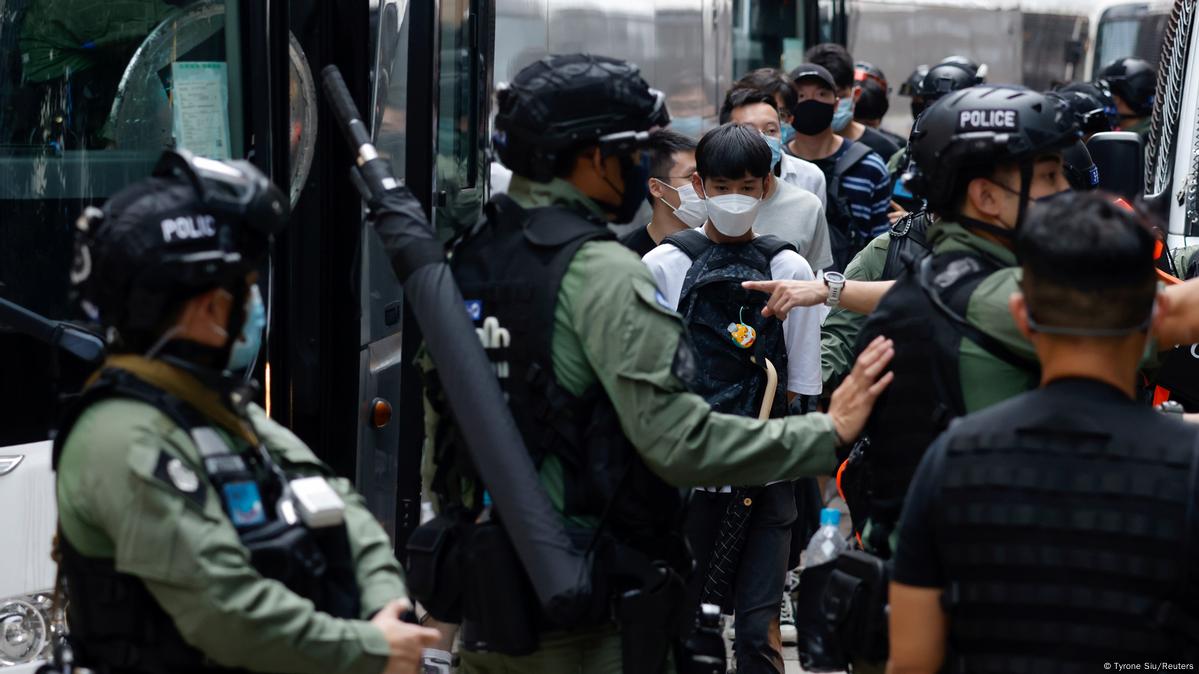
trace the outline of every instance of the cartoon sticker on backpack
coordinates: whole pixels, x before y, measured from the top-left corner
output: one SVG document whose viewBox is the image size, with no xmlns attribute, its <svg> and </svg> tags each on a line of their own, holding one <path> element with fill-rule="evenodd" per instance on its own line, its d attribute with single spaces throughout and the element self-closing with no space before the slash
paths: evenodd
<svg viewBox="0 0 1199 674">
<path fill-rule="evenodd" d="M 739 315 L 739 322 L 731 323 L 727 326 L 727 330 L 733 342 L 739 347 L 743 349 L 748 349 L 755 343 L 757 336 L 756 330 L 751 326 L 741 321 L 741 317 Z"/>
</svg>

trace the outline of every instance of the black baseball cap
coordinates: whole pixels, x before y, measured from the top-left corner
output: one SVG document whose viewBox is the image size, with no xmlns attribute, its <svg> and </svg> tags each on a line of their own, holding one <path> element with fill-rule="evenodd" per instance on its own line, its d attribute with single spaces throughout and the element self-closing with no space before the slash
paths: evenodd
<svg viewBox="0 0 1199 674">
<path fill-rule="evenodd" d="M 811 63 L 804 63 L 792 70 L 789 75 L 794 82 L 798 84 L 805 79 L 815 78 L 825 85 L 835 93 L 837 90 L 836 83 L 831 73 L 825 68 L 819 65 Z"/>
</svg>

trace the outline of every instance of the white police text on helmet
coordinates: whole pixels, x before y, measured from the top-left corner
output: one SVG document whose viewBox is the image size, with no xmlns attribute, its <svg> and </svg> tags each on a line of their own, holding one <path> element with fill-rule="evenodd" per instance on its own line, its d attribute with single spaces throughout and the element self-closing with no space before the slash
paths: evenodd
<svg viewBox="0 0 1199 674">
<path fill-rule="evenodd" d="M 187 240 L 216 237 L 215 220 L 214 216 L 201 214 L 193 216 L 182 216 L 162 220 L 160 224 L 164 242 L 168 243 L 180 240 Z"/>
<path fill-rule="evenodd" d="M 992 110 L 962 110 L 959 114 L 957 126 L 958 131 L 1019 131 L 1019 119 L 1017 110 L 1011 109 L 994 109 Z"/>
</svg>

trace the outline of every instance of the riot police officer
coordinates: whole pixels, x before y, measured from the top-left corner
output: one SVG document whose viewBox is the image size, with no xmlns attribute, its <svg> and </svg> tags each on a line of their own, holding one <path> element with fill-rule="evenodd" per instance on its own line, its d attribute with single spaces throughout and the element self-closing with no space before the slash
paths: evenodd
<svg viewBox="0 0 1199 674">
<path fill-rule="evenodd" d="M 1138 133 L 1143 139 L 1148 135 L 1155 98 L 1157 74 L 1153 66 L 1148 62 L 1138 58 L 1126 57 L 1117 60 L 1107 65 L 1100 71 L 1099 80 L 1106 84 L 1114 98 L 1118 111 L 1120 130 Z"/>
<path fill-rule="evenodd" d="M 647 605 L 640 609 L 627 604 L 629 576 L 649 562 L 656 585 L 666 587 L 690 565 L 679 549 L 678 486 L 755 485 L 830 472 L 836 446 L 857 432 L 873 400 L 890 381 L 877 376 L 890 355 L 885 339 L 871 346 L 832 402 L 829 413 L 762 421 L 715 413 L 686 387 L 696 366 L 680 316 L 670 309 L 644 264 L 611 236 L 607 223 L 628 221 L 645 198 L 647 166 L 640 150 L 651 130 L 669 123 L 663 94 L 650 88 L 632 63 L 600 56 L 576 54 L 549 56 L 523 69 L 497 97 L 495 149 L 514 174 L 507 193 L 487 205 L 487 217 L 455 247 L 451 260 L 454 276 L 492 358 L 518 427 L 539 468 L 542 484 L 583 548 L 596 551 L 595 582 L 610 589 L 603 608 L 589 624 L 558 626 L 534 609 L 527 613 L 523 571 L 483 562 L 463 582 L 516 593 L 495 604 L 482 597 L 463 596 L 462 670 L 468 672 L 658 672 L 664 664 L 679 616 Z M 461 558 L 488 560 L 476 535 L 493 517 L 485 495 L 486 480 L 470 467 L 460 438 L 471 431 L 467 420 L 451 418 L 439 396 L 436 372 L 430 370 L 427 391 L 433 436 L 433 490 L 465 526 Z M 681 594 L 663 598 L 675 609 L 683 603 Z M 494 545 L 496 559 L 506 556 L 501 545 Z"/>
<path fill-rule="evenodd" d="M 393 673 L 418 671 L 421 648 L 437 633 L 399 620 L 407 594 L 390 540 L 347 481 L 336 477 L 298 438 L 263 414 L 241 374 L 256 360 L 266 319 L 255 271 L 267 250 L 269 236 L 283 228 L 287 218 L 286 197 L 249 163 L 197 159 L 182 151 L 164 153 L 151 178 L 134 183 L 80 218 L 74 281 L 82 293 L 83 305 L 107 331 L 110 355 L 61 424 L 54 445 L 59 521 L 58 549 L 75 665 L 102 673 L 265 671 Z"/>
<path fill-rule="evenodd" d="M 914 478 L 904 509 L 890 593 L 891 664 L 897 672 L 1093 671 L 1103 662 L 1193 664 L 1199 655 L 1199 581 L 1193 573 L 1193 551 L 1199 543 L 1199 429 L 1136 402 L 1134 383 L 1151 325 L 1161 322 L 1168 299 L 1158 291 L 1154 267 L 1154 238 L 1142 218 L 1115 206 L 1101 194 L 1076 193 L 1036 206 L 1015 244 L 1024 273 L 1009 308 L 1020 331 L 1034 344 L 1041 367 L 1041 387 L 959 420 L 928 449 Z"/>
</svg>

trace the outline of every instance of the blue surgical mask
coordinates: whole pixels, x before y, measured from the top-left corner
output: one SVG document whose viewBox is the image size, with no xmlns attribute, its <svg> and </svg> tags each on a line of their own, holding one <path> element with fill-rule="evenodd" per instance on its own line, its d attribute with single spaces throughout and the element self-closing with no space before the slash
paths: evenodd
<svg viewBox="0 0 1199 674">
<path fill-rule="evenodd" d="M 266 313 L 262 297 L 257 284 L 250 286 L 246 302 L 245 315 L 241 332 L 231 348 L 229 359 L 226 369 L 230 371 L 238 371 L 245 370 L 253 363 L 261 348 L 263 332 L 266 324 Z"/>
<path fill-rule="evenodd" d="M 832 129 L 838 133 L 845 129 L 853 119 L 854 106 L 852 97 L 848 96 L 840 100 L 835 110 L 831 124 Z"/>
<path fill-rule="evenodd" d="M 796 134 L 796 129 L 790 124 L 780 124 L 781 132 L 781 141 L 783 145 L 789 144 Z"/>
<path fill-rule="evenodd" d="M 772 171 L 777 168 L 782 159 L 783 151 L 783 140 L 765 134 L 761 134 L 763 139 L 766 141 L 770 148 L 772 156 L 772 160 L 771 167 Z"/>
</svg>

